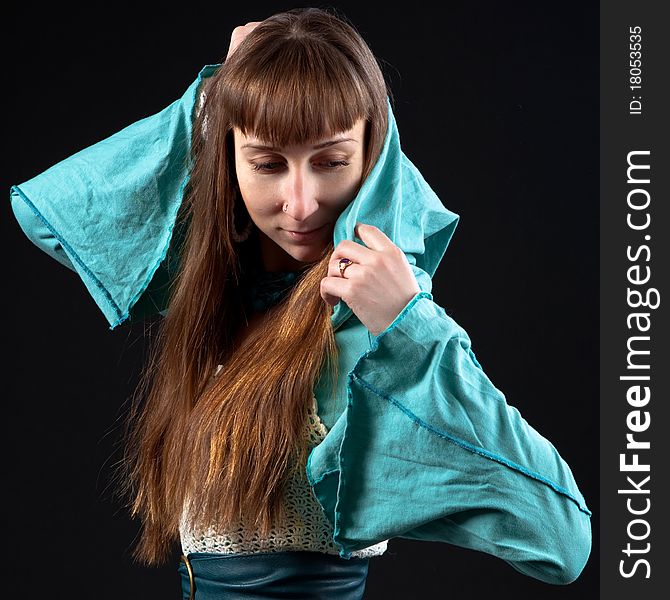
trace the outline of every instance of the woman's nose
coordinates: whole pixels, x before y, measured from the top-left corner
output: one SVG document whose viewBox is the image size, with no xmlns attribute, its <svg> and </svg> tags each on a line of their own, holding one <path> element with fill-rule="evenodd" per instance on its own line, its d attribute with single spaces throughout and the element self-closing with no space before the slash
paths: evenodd
<svg viewBox="0 0 670 600">
<path fill-rule="evenodd" d="M 305 221 L 318 210 L 317 193 L 318 185 L 309 175 L 298 169 L 296 169 L 293 173 L 289 174 L 287 186 L 283 195 L 284 200 L 283 205 L 289 204 L 285 212 L 296 221 Z"/>
</svg>

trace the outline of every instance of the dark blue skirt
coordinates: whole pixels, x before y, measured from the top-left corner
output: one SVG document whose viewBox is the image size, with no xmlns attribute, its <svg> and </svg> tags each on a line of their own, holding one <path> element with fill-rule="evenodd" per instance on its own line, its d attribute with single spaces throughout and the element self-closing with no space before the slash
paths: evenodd
<svg viewBox="0 0 670 600">
<path fill-rule="evenodd" d="M 304 551 L 283 551 L 242 555 L 233 555 L 210 553 L 191 553 L 186 557 L 182 556 L 178 570 L 181 576 L 182 594 L 183 600 L 268 600 L 272 599 L 313 600 L 326 598 L 330 600 L 362 600 L 368 571 L 369 558 L 357 558 L 345 559 L 325 553 Z"/>
</svg>

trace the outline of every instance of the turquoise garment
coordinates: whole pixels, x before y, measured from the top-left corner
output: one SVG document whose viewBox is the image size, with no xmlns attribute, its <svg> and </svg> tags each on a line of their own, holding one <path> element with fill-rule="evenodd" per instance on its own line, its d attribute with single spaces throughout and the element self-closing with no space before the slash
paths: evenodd
<svg viewBox="0 0 670 600">
<path fill-rule="evenodd" d="M 458 215 L 446 209 L 401 148 L 397 126 L 389 103 L 389 126 L 380 158 L 358 193 L 336 222 L 333 241 L 356 240 L 353 231 L 357 220 L 377 226 L 404 251 L 421 288 L 386 330 L 373 337 L 342 300 L 331 315 L 339 350 L 340 380 L 334 397 L 329 397 L 324 380 L 315 389 L 319 416 L 330 432 L 310 453 L 306 474 L 317 498 L 334 527 L 334 539 L 342 558 L 351 558 L 351 552 L 394 537 L 444 542 L 496 555 L 522 573 L 549 583 L 566 584 L 578 578 L 591 552 L 591 514 L 569 468 L 554 446 L 530 426 L 487 377 L 474 353 L 468 334 L 432 299 L 432 279 L 458 223 Z M 77 271 L 113 329 L 126 319 L 166 310 L 164 291 L 178 263 L 178 231 L 171 231 L 187 177 L 187 160 L 194 107 L 201 80 L 212 75 L 219 65 L 206 65 L 181 98 L 163 110 L 78 153 L 23 184 L 11 187 L 12 208 L 27 237 L 56 259 Z"/>
<path fill-rule="evenodd" d="M 169 281 L 179 268 L 178 246 L 185 233 L 174 226 L 187 178 L 193 113 L 197 90 L 203 78 L 212 74 L 218 65 L 206 65 L 183 95 L 160 112 L 140 120 L 109 137 L 63 160 L 25 183 L 11 187 L 11 202 L 16 217 L 27 236 L 36 244 L 61 263 L 76 271 L 113 329 L 129 318 L 140 318 L 165 309 Z"/>
<path fill-rule="evenodd" d="M 298 599 L 361 600 L 364 594 L 370 558 L 353 558 L 346 561 L 335 555 L 309 551 L 283 551 L 240 555 L 213 553 L 190 553 L 187 558 L 193 574 L 193 587 L 183 555 L 178 570 L 181 582 L 183 600 L 221 600 Z"/>
</svg>

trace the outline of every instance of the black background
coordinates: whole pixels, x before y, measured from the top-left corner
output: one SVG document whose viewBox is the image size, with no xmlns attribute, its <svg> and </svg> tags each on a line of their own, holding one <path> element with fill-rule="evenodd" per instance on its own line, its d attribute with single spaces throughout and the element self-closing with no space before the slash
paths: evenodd
<svg viewBox="0 0 670 600">
<path fill-rule="evenodd" d="M 385 555 L 371 560 L 365 598 L 445 598 L 463 594 L 474 600 L 490 597 L 595 599 L 598 587 L 598 3 L 449 2 L 444 7 L 391 9 L 387 3 L 341 2 L 333 5 L 352 21 L 380 59 L 395 96 L 395 113 L 404 150 L 448 208 L 462 217 L 434 281 L 434 297 L 470 334 L 477 357 L 493 382 L 536 430 L 552 441 L 571 468 L 593 514 L 594 547 L 581 578 L 569 586 L 551 586 L 518 573 L 499 558 L 443 544 L 393 539 Z M 6 411 L 6 578 L 21 598 L 179 599 L 178 553 L 169 567 L 151 569 L 132 564 L 130 550 L 138 529 L 112 496 L 108 478 L 119 453 L 121 418 L 138 377 L 146 347 L 143 335 L 150 322 L 123 325 L 113 332 L 78 277 L 33 246 L 19 228 L 8 204 L 1 222 L 6 249 L 5 328 L 10 357 Z M 256 3 L 240 7 L 192 3 L 142 12 L 110 7 L 91 14 L 68 9 L 14 8 L 3 31 L 10 58 L 5 70 L 9 120 L 5 148 L 10 150 L 2 178 L 6 192 L 72 154 L 167 106 L 182 95 L 204 65 L 223 61 L 233 27 L 303 3 Z"/>
</svg>

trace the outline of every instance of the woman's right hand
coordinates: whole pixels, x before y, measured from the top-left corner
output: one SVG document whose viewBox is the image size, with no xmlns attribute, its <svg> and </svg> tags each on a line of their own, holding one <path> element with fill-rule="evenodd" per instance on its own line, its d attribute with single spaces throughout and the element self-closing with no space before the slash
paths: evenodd
<svg viewBox="0 0 670 600">
<path fill-rule="evenodd" d="M 231 40 L 228 52 L 226 57 L 226 61 L 228 59 L 237 47 L 255 27 L 262 22 L 250 22 L 243 26 L 237 26 L 233 31 L 231 36 Z"/>
</svg>

